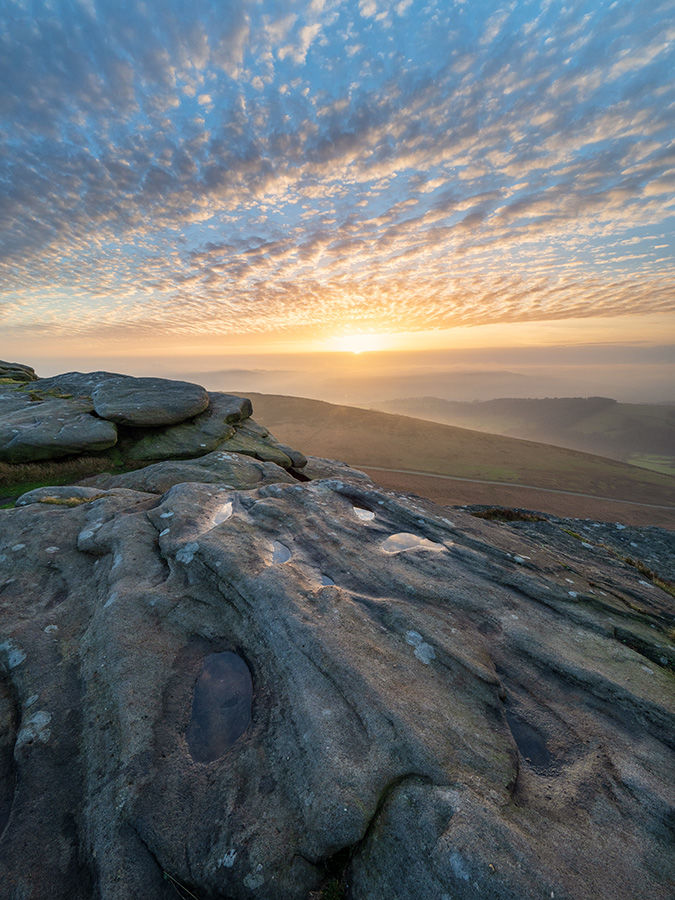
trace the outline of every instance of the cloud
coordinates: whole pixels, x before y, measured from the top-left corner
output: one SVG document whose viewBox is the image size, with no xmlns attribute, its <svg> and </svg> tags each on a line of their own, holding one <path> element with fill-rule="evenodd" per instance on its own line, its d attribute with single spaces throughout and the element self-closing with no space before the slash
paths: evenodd
<svg viewBox="0 0 675 900">
<path fill-rule="evenodd" d="M 482 18 L 466 4 L 403 1 L 394 8 L 364 0 L 357 11 L 331 0 L 274 4 L 166 0 L 161 18 L 146 3 L 127 8 L 108 0 L 75 5 L 57 0 L 30 17 L 17 5 L 0 25 L 0 136 L 6 149 L 0 162 L 0 314 L 7 329 L 50 329 L 56 334 L 143 327 L 151 334 L 274 332 L 306 326 L 329 330 L 350 321 L 405 332 L 461 324 L 661 311 L 673 306 L 672 238 L 673 155 L 670 111 L 672 55 L 665 4 L 648 17 L 623 0 L 608 8 L 589 3 L 486 5 Z"/>
</svg>

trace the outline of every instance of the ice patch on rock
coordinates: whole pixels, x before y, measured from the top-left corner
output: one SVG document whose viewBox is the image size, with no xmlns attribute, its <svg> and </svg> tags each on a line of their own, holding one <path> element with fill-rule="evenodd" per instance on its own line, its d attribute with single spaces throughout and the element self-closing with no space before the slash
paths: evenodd
<svg viewBox="0 0 675 900">
<path fill-rule="evenodd" d="M 443 545 L 411 533 L 405 532 L 391 534 L 382 544 L 381 547 L 384 552 L 393 554 L 413 550 L 442 551 L 446 549 Z"/>
<path fill-rule="evenodd" d="M 24 745 L 32 743 L 36 741 L 43 743 L 47 742 L 51 735 L 51 730 L 49 724 L 52 718 L 51 713 L 45 710 L 38 710 L 26 719 L 16 738 L 15 752 L 21 749 Z"/>
<path fill-rule="evenodd" d="M 233 505 L 232 501 L 228 501 L 214 514 L 213 521 L 214 525 L 220 524 L 230 518 L 233 512 Z"/>
<path fill-rule="evenodd" d="M 26 660 L 26 653 L 21 649 L 15 646 L 11 640 L 8 640 L 0 644 L 0 651 L 7 651 L 7 664 L 9 669 L 15 668 Z"/>
<path fill-rule="evenodd" d="M 192 562 L 194 555 L 199 549 L 199 544 L 196 542 L 190 542 L 180 549 L 176 554 L 176 561 L 186 564 Z"/>
<path fill-rule="evenodd" d="M 427 666 L 436 656 L 435 651 L 431 645 L 425 642 L 421 634 L 413 630 L 406 631 L 406 639 L 407 643 L 414 647 L 414 656 Z"/>
<path fill-rule="evenodd" d="M 232 868 L 234 864 L 237 853 L 236 849 L 228 849 L 218 861 L 218 866 L 221 867 Z"/>
<path fill-rule="evenodd" d="M 272 564 L 282 564 L 288 561 L 292 556 L 290 549 L 282 543 L 278 541 L 272 541 Z"/>
</svg>

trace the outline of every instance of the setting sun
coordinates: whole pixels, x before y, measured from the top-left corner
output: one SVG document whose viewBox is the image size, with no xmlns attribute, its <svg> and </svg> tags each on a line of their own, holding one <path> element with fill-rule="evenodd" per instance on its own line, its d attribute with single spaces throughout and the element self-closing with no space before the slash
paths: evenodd
<svg viewBox="0 0 675 900">
<path fill-rule="evenodd" d="M 343 352 L 350 352 L 354 354 L 359 354 L 365 352 L 378 351 L 386 349 L 390 346 L 386 335 L 376 334 L 348 334 L 346 335 L 336 336 L 329 341 L 329 349 L 334 351 Z"/>
</svg>

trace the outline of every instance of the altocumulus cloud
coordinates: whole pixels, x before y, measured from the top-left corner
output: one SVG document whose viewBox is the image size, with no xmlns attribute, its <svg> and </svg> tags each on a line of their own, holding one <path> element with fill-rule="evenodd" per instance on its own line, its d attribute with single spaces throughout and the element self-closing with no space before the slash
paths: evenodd
<svg viewBox="0 0 675 900">
<path fill-rule="evenodd" d="M 666 310 L 673 303 L 673 39 L 672 4 L 628 2 L 451 2 L 447 0 L 267 2 L 56 0 L 49 4 L 5 0 L 0 6 L 0 126 L 0 312 L 5 330 L 81 333 L 146 328 L 156 333 L 278 332 L 311 323 L 410 330 L 462 324 Z"/>
</svg>

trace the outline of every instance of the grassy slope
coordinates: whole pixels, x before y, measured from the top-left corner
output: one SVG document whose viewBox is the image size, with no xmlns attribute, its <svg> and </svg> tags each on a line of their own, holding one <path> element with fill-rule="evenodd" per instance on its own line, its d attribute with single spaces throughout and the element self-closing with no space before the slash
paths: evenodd
<svg viewBox="0 0 675 900">
<path fill-rule="evenodd" d="M 619 403 L 605 398 L 501 399 L 477 403 L 466 403 L 427 397 L 376 404 L 383 410 L 467 428 L 563 446 L 620 460 L 675 475 L 675 406 Z"/>
<path fill-rule="evenodd" d="M 353 465 L 399 468 L 469 478 L 515 482 L 648 503 L 675 504 L 675 491 L 672 478 L 612 460 L 562 448 L 415 419 L 409 417 L 297 398 L 251 393 L 255 418 L 267 426 L 279 439 L 314 455 L 341 459 Z"/>
</svg>

